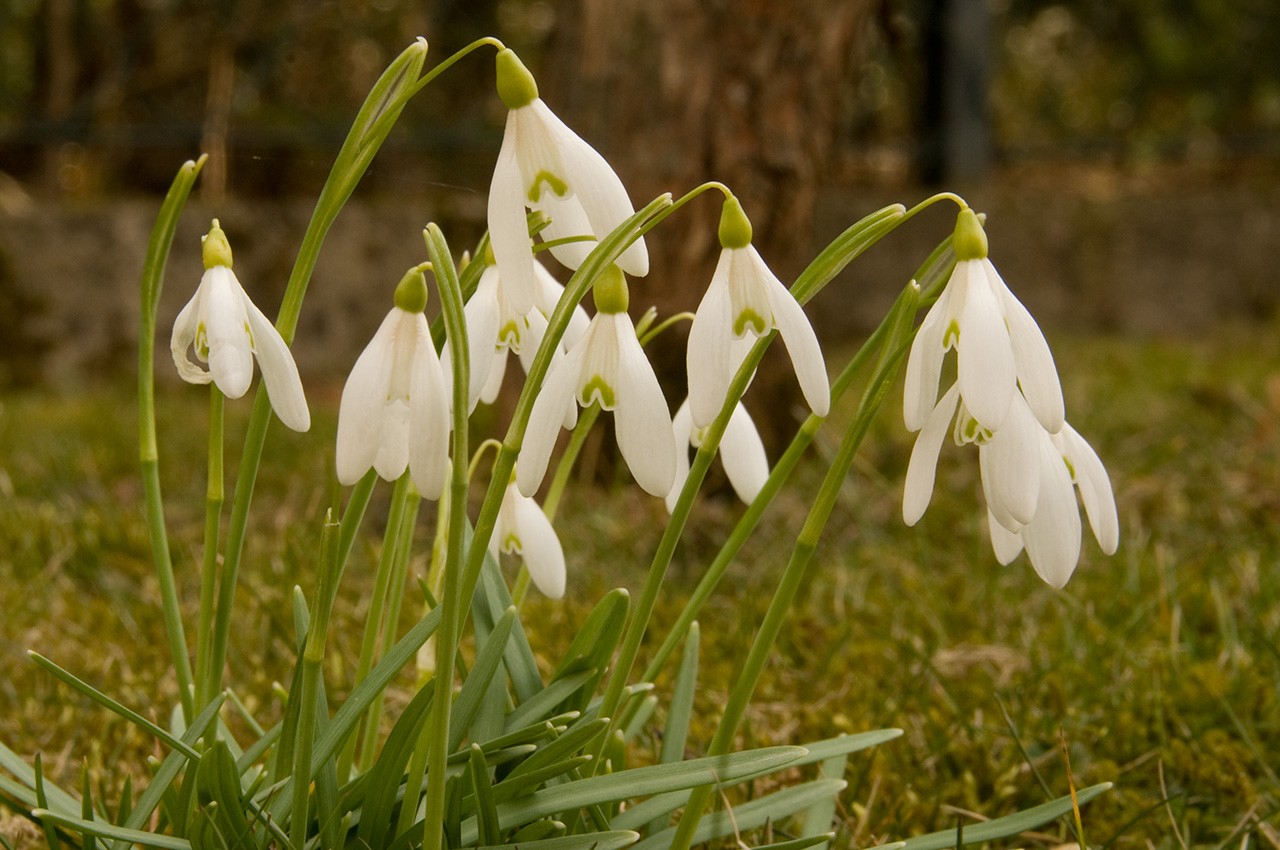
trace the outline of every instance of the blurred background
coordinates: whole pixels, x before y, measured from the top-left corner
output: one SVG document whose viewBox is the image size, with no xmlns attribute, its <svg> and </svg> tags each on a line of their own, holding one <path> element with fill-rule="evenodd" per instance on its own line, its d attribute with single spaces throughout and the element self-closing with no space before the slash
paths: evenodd
<svg viewBox="0 0 1280 850">
<path fill-rule="evenodd" d="M 1041 321 L 1059 327 L 1137 332 L 1198 331 L 1223 319 L 1267 319 L 1279 297 L 1270 256 L 1280 235 L 1280 5 L 1269 1 L 814 0 L 798 3 L 661 0 L 444 0 L 437 2 L 94 0 L 8 0 L 0 6 L 0 386 L 55 381 L 131 365 L 137 276 L 152 215 L 178 164 L 205 151 L 211 156 L 176 248 L 161 325 L 178 310 L 199 275 L 196 235 L 218 214 L 233 239 L 242 279 L 269 313 L 278 300 L 311 206 L 359 102 L 384 65 L 418 34 L 431 40 L 429 65 L 481 35 L 496 34 L 519 52 L 537 75 L 546 101 L 616 166 L 637 202 L 714 177 L 733 185 L 755 221 L 758 246 L 784 278 L 797 272 L 827 240 L 861 216 L 891 201 L 912 203 L 940 185 L 960 191 L 989 216 L 994 260 Z M 299 364 L 312 378 L 340 377 L 376 324 L 400 270 L 422 258 L 420 227 L 437 219 L 459 249 L 478 237 L 504 113 L 493 91 L 491 54 L 484 50 L 445 75 L 410 107 L 331 236 L 299 332 Z M 951 225 L 941 208 L 878 247 L 823 302 L 821 331 L 827 339 L 851 337 L 873 325 L 904 278 Z M 656 238 L 654 273 L 634 300 L 669 310 L 694 307 L 714 258 L 714 203 Z"/>
</svg>

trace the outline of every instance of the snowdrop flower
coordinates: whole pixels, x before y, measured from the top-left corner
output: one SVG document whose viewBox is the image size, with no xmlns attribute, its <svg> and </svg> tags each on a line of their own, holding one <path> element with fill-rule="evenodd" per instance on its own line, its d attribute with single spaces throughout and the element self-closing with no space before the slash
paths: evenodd
<svg viewBox="0 0 1280 850">
<path fill-rule="evenodd" d="M 521 556 L 535 586 L 548 598 L 558 599 L 564 596 L 566 580 L 565 558 L 562 546 L 547 516 L 535 500 L 521 494 L 513 480 L 506 489 L 497 519 L 496 532 L 490 539 L 490 551 L 496 559 L 499 551 Z"/>
<path fill-rule="evenodd" d="M 354 366 L 341 395 L 337 436 L 336 473 L 341 484 L 353 485 L 372 467 L 386 480 L 397 480 L 407 468 L 421 496 L 435 500 L 443 494 L 449 468 L 450 402 L 439 359 L 424 314 L 428 294 L 422 265 L 409 270 L 397 287 L 393 307 Z"/>
<path fill-rule="evenodd" d="M 187 382 L 197 384 L 214 383 L 225 396 L 234 399 L 243 397 L 251 382 L 255 354 L 269 398 L 276 414 L 287 427 L 300 432 L 309 430 L 310 417 L 298 371 L 288 347 L 273 324 L 250 300 L 232 270 L 232 251 L 218 221 L 214 218 L 210 232 L 202 238 L 202 255 L 205 271 L 195 294 L 178 315 L 171 335 L 171 352 L 180 375 Z M 193 348 L 196 359 L 208 364 L 205 369 L 191 359 L 188 352 Z"/>
<path fill-rule="evenodd" d="M 959 389 L 965 405 L 984 430 L 994 432 L 1002 426 L 1019 388 L 1036 419 L 1049 433 L 1058 433 L 1064 420 L 1064 406 L 1056 366 L 1042 333 L 1028 311 L 1012 294 L 987 257 L 987 238 L 974 212 L 966 207 L 958 216 L 953 243 L 957 261 L 953 274 L 921 325 L 909 353 L 904 384 L 904 419 L 908 430 L 919 431 L 935 406 L 943 362 L 948 349 L 956 348 Z"/>
<path fill-rule="evenodd" d="M 585 235 L 601 239 L 635 211 L 619 178 L 602 156 L 557 118 L 540 98 L 534 78 L 513 51 L 504 48 L 497 56 L 497 88 L 502 101 L 510 109 L 493 177 L 488 204 L 488 222 L 493 253 L 506 281 L 515 311 L 523 316 L 533 305 L 537 286 L 524 207 L 545 212 L 552 221 L 542 233 L 549 240 Z M 642 276 L 648 273 L 648 256 L 643 240 L 638 239 L 619 257 L 617 264 L 630 275 Z M 551 249 L 557 260 L 575 270 L 594 246 L 594 240 L 557 245 Z"/>
<path fill-rule="evenodd" d="M 1078 489 L 1091 529 L 1102 551 L 1108 555 L 1115 554 L 1119 540 L 1118 516 L 1109 477 L 1098 455 L 1069 424 L 1064 423 L 1062 431 L 1054 436 L 1042 431 L 1039 442 L 1040 480 L 1039 506 L 1032 521 L 1017 531 L 1010 530 L 989 511 L 988 520 L 993 547 L 999 561 L 1007 565 L 1025 548 L 1035 571 L 1050 585 L 1061 588 L 1068 581 L 1077 563 L 1080 550 L 1081 525 L 1074 490 Z"/>
<path fill-rule="evenodd" d="M 752 333 L 756 338 L 776 329 L 787 347 L 804 397 L 814 413 L 823 417 L 829 412 L 830 392 L 824 359 L 814 331 L 798 302 L 765 264 L 751 242 L 752 228 L 736 197 L 727 198 L 724 205 L 719 230 L 722 251 L 711 282 L 697 310 L 690 329 L 688 344 L 688 373 L 689 401 L 693 424 L 700 429 L 710 424 L 722 407 L 735 371 L 730 355 L 731 342 Z"/>
<path fill-rule="evenodd" d="M 1080 554 L 1081 525 L 1072 484 L 1078 485 L 1093 532 L 1105 554 L 1113 554 L 1118 544 L 1118 520 L 1109 478 L 1097 454 L 1065 421 L 1061 432 L 1052 436 L 1039 422 L 1021 393 L 1014 394 L 1006 421 L 996 432 L 986 430 L 965 407 L 958 382 L 943 395 L 920 431 L 909 462 L 904 492 L 903 515 L 907 525 L 914 525 L 923 514 L 931 498 L 937 459 L 949 425 L 954 417 L 953 440 L 958 445 L 976 442 L 993 548 L 1002 565 L 1011 562 L 1025 546 L 1034 568 L 1047 583 L 1062 588 L 1073 572 Z"/>
<path fill-rule="evenodd" d="M 731 485 L 743 503 L 751 504 L 769 476 L 768 461 L 759 432 L 745 407 L 739 401 L 730 417 L 719 447 L 720 456 Z M 668 513 L 673 512 L 690 470 L 689 447 L 700 448 L 707 429 L 694 428 L 688 400 L 677 411 L 672 425 L 676 448 L 676 466 L 675 481 L 665 500 Z"/>
<path fill-rule="evenodd" d="M 540 262 L 534 261 L 536 288 L 534 307 L 520 314 L 515 308 L 508 289 L 490 253 L 475 291 L 464 308 L 468 332 L 470 371 L 469 391 L 471 411 L 480 400 L 492 404 L 500 389 L 505 370 L 507 350 L 517 354 L 527 371 L 533 357 L 540 345 L 547 326 L 547 318 L 554 310 L 564 289 Z M 558 348 L 562 351 L 572 345 L 584 333 L 589 320 L 584 310 L 578 304 Z M 450 357 L 447 347 L 442 356 L 442 366 L 446 380 L 450 379 Z"/>
<path fill-rule="evenodd" d="M 668 408 L 660 386 L 636 336 L 634 325 L 627 313 L 628 293 L 623 273 L 613 265 L 595 283 L 596 312 L 583 336 L 549 371 L 532 408 L 517 466 L 517 483 L 522 494 L 532 497 L 542 482 L 559 429 L 576 421 L 576 404 L 587 407 L 596 402 L 614 412 L 616 437 L 623 457 L 640 486 L 652 495 L 664 497 L 671 491 L 675 473 L 675 443 Z"/>
</svg>

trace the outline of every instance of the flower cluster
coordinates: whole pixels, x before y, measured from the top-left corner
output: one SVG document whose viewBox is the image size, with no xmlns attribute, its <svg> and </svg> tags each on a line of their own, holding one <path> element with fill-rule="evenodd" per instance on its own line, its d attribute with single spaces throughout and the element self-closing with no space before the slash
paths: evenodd
<svg viewBox="0 0 1280 850">
<path fill-rule="evenodd" d="M 953 244 L 958 263 L 949 281 L 922 323 L 909 353 L 904 388 L 904 420 L 909 430 L 920 431 L 908 466 L 903 505 L 904 521 L 914 526 L 929 505 L 934 481 L 934 468 L 949 424 L 956 444 L 976 443 L 993 547 L 1001 563 L 1009 563 L 1025 548 L 1036 572 L 1049 584 L 1061 588 L 1072 575 L 1080 554 L 1081 527 L 1073 486 L 1079 488 L 1092 529 L 1103 551 L 1111 555 L 1118 546 L 1118 522 L 1112 489 L 1103 464 L 1085 441 L 1066 423 L 1060 382 L 1049 347 L 1031 315 L 1009 290 L 987 256 L 987 238 L 977 217 L 968 207 L 959 213 Z M 946 351 L 956 349 L 956 383 L 937 399 Z"/>
<path fill-rule="evenodd" d="M 801 306 L 752 245 L 752 226 L 740 203 L 727 189 L 719 224 L 720 257 L 689 328 L 688 397 L 673 417 L 629 315 L 628 275 L 644 276 L 649 264 L 644 240 L 636 238 L 592 284 L 596 311 L 591 319 L 577 303 L 560 339 L 546 341 L 550 321 L 565 290 L 535 257 L 526 210 L 542 213 L 547 250 L 568 269 L 578 270 L 595 244 L 635 212 L 621 181 L 601 156 L 550 112 L 527 69 L 509 49 L 497 55 L 497 88 L 509 112 L 488 203 L 489 239 L 475 290 L 464 306 L 468 361 L 468 413 L 481 401 L 492 402 L 501 388 L 508 353 L 516 354 L 528 372 L 545 341 L 553 346 L 544 381 L 533 402 L 492 547 L 524 556 L 535 584 L 551 597 L 564 593 L 564 556 L 550 522 L 535 502 L 561 429 L 575 426 L 580 405 L 613 412 L 619 450 L 638 484 L 674 511 L 689 477 L 689 447 L 701 447 L 721 416 L 721 454 L 729 480 L 745 503 L 757 497 L 770 472 L 759 433 L 740 401 L 728 402 L 731 386 L 758 338 L 777 332 L 789 354 L 801 392 L 814 415 L 828 415 L 830 388 L 821 346 Z M 1052 355 L 1037 325 L 987 259 L 987 238 L 975 214 L 966 207 L 959 215 L 954 239 L 957 267 L 913 340 L 906 370 L 903 418 L 918 435 L 907 474 L 903 511 L 907 524 L 918 522 L 931 498 L 937 457 L 949 429 L 956 444 L 977 444 L 993 546 L 1004 564 L 1025 548 L 1038 574 L 1056 587 L 1066 583 L 1079 557 L 1081 526 L 1074 493 L 1078 487 L 1091 525 L 1104 551 L 1115 551 L 1119 530 L 1109 479 L 1097 455 L 1065 421 L 1062 393 Z M 438 356 L 425 315 L 427 292 L 424 264 L 408 271 L 395 290 L 394 305 L 351 371 L 340 401 L 336 456 L 338 482 L 351 486 L 371 469 L 390 481 L 408 473 L 422 497 L 440 499 L 448 476 L 452 396 L 449 346 Z M 273 408 L 288 427 L 305 431 L 310 419 L 296 367 L 280 334 L 250 301 L 231 270 L 231 249 L 216 221 L 204 243 L 205 277 L 175 325 L 171 348 L 183 379 L 214 384 L 229 397 L 241 397 L 249 386 L 256 354 Z M 949 349 L 957 352 L 956 382 L 939 396 L 944 360 Z"/>
</svg>

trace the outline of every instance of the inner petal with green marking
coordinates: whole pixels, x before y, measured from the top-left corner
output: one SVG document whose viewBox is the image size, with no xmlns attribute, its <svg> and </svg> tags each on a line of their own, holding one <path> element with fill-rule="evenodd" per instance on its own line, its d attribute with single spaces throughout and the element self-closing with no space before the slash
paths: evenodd
<svg viewBox="0 0 1280 850">
<path fill-rule="evenodd" d="M 582 388 L 579 394 L 580 403 L 584 407 L 589 407 L 594 401 L 598 401 L 603 409 L 610 410 L 615 408 L 616 397 L 614 389 L 597 373 L 591 377 Z"/>
<path fill-rule="evenodd" d="M 751 307 L 745 307 L 736 317 L 733 324 L 733 333 L 735 337 L 743 337 L 749 327 L 756 336 L 760 336 L 767 332 L 770 326 L 763 316 Z"/>
<path fill-rule="evenodd" d="M 530 202 L 536 202 L 541 198 L 543 183 L 557 196 L 564 197 L 568 191 L 568 185 L 563 179 L 544 169 L 539 171 L 531 182 L 528 192 L 528 198 Z"/>
</svg>

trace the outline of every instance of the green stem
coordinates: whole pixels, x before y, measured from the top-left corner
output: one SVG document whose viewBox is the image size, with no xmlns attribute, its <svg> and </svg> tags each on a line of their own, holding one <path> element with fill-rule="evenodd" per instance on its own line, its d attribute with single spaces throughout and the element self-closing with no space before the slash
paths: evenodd
<svg viewBox="0 0 1280 850">
<path fill-rule="evenodd" d="M 202 156 L 196 161 L 188 161 L 179 169 L 163 202 L 150 236 L 140 284 L 141 298 L 138 381 L 139 409 L 139 450 L 148 527 L 153 559 L 160 587 L 162 608 L 171 657 L 178 680 L 180 698 L 186 718 L 194 717 L 194 682 L 176 589 L 165 523 L 159 475 L 155 416 L 154 365 L 156 318 L 165 269 L 179 217 L 206 157 Z"/>
<path fill-rule="evenodd" d="M 209 655 L 211 648 L 211 629 L 217 580 L 218 546 L 221 512 L 225 500 L 223 463 L 224 447 L 224 417 L 225 397 L 214 384 L 210 384 L 210 409 L 207 474 L 207 488 L 200 607 L 196 642 L 197 658 L 195 679 L 197 688 L 196 705 L 203 708 L 212 696 L 207 692 Z"/>
<path fill-rule="evenodd" d="M 846 433 L 816 497 L 777 589 L 774 593 L 747 657 L 741 666 L 707 755 L 716 756 L 727 753 L 795 597 L 805 577 L 818 543 L 863 439 L 897 373 L 905 347 L 903 340 L 910 338 L 909 328 L 918 303 L 920 289 L 913 284 L 901 300 L 893 331 L 886 341 L 877 373 L 867 389 L 853 423 Z M 710 784 L 694 788 L 672 842 L 672 850 L 687 850 L 705 807 L 714 790 Z"/>
<path fill-rule="evenodd" d="M 438 285 L 453 369 L 453 437 L 452 456 L 456 459 L 451 473 L 449 527 L 441 606 L 441 622 L 436 649 L 435 694 L 426 733 L 427 749 L 424 850 L 440 850 L 444 836 L 446 769 L 456 653 L 462 619 L 460 609 L 469 605 L 470 596 L 462 597 L 459 586 L 467 524 L 468 459 L 468 395 L 469 355 L 463 296 L 447 243 L 438 226 L 432 223 L 427 226 L 424 235 Z M 401 821 L 401 834 L 407 829 L 404 813 L 418 797 L 407 786 Z M 483 545 L 473 541 L 472 547 L 483 551 Z M 495 489 L 495 482 L 490 481 L 490 489 Z"/>
<path fill-rule="evenodd" d="M 319 708 L 317 700 L 330 616 L 341 570 L 338 554 L 338 524 L 332 521 L 330 512 L 322 529 L 320 567 L 311 623 L 305 642 L 302 662 L 297 733 L 295 744 L 293 774 L 294 778 L 311 776 L 313 751 Z M 293 787 L 293 803 L 289 826 L 289 833 L 293 850 L 305 850 L 309 824 L 310 782 L 295 781 Z"/>
<path fill-rule="evenodd" d="M 403 109 L 405 101 L 398 99 L 399 93 L 416 82 L 427 50 L 421 41 L 410 46 L 393 61 L 372 88 L 355 119 L 321 191 L 287 283 L 276 325 L 286 343 L 292 343 L 304 298 L 326 234 Z M 263 387 L 258 388 L 247 429 L 228 525 L 222 579 L 219 588 L 210 665 L 208 694 L 220 690 L 229 636 L 231 611 L 251 501 L 271 413 L 270 402 Z"/>
<path fill-rule="evenodd" d="M 398 532 L 406 506 L 409 489 L 409 476 L 407 472 L 394 484 L 382 547 L 375 572 L 374 586 L 365 620 L 363 637 L 352 687 L 356 687 L 366 678 L 376 659 L 377 646 L 383 609 L 389 586 Z M 339 758 L 337 773 L 340 782 L 344 782 L 349 778 L 359 735 L 353 733 L 345 743 Z M 372 736 L 362 739 L 364 748 L 372 751 L 374 747 Z M 377 475 L 371 469 L 370 474 Z"/>
<path fill-rule="evenodd" d="M 653 681 L 671 654 L 680 643 L 727 569 L 750 536 L 766 509 L 787 481 L 824 420 L 811 414 L 802 425 L 791 444 L 778 461 L 756 499 L 750 504 L 701 580 L 643 674 L 642 681 Z M 885 337 L 897 321 L 898 310 L 903 309 L 902 297 L 856 353 L 832 385 L 832 407 L 843 397 L 869 358 L 882 344 Z M 949 238 L 935 249 L 916 272 L 915 278 L 922 287 L 922 304 L 946 281 L 954 264 Z"/>
</svg>

